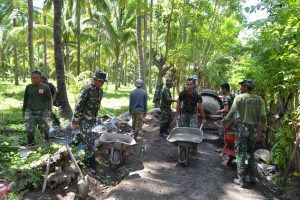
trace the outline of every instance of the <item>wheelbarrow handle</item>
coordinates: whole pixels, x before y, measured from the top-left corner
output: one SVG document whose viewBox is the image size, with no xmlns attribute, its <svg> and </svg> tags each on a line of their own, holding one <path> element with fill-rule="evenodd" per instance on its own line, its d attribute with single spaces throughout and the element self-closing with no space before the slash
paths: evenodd
<svg viewBox="0 0 300 200">
<path fill-rule="evenodd" d="M 202 130 L 203 125 L 205 124 L 203 123 L 202 122 L 199 129 Z"/>
</svg>

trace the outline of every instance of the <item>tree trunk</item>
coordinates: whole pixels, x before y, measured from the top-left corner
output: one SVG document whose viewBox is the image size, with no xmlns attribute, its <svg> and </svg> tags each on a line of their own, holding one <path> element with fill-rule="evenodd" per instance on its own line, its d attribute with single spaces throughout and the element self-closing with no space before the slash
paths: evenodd
<svg viewBox="0 0 300 200">
<path fill-rule="evenodd" d="M 34 61 L 34 57 L 33 40 L 33 0 L 28 0 L 28 44 L 29 58 L 30 74 L 35 68 Z"/>
<path fill-rule="evenodd" d="M 158 107 L 160 103 L 161 93 L 161 92 L 163 85 L 163 77 L 173 66 L 172 62 L 169 66 L 168 66 L 164 68 L 163 66 L 164 66 L 167 60 L 169 45 L 169 39 L 171 31 L 171 25 L 172 17 L 174 6 L 174 0 L 172 2 L 171 12 L 168 19 L 167 30 L 167 32 L 165 40 L 165 48 L 166 46 L 165 52 L 165 56 L 164 56 L 161 54 L 159 59 L 156 58 L 157 52 L 157 50 L 153 55 L 153 62 L 157 67 L 159 72 L 156 84 L 156 90 L 154 96 L 153 102 L 155 105 L 155 107 Z"/>
<path fill-rule="evenodd" d="M 54 40 L 55 65 L 57 82 L 57 86 L 59 93 L 60 91 L 61 109 L 61 116 L 66 119 L 71 119 L 72 115 L 72 111 L 69 103 L 66 89 L 65 78 L 64 65 L 62 47 L 62 43 L 61 36 L 62 38 L 61 27 L 61 19 L 62 5 L 62 1 L 60 0 L 54 0 L 54 24 L 53 28 Z"/>
<path fill-rule="evenodd" d="M 44 49 L 43 56 L 44 62 L 43 71 L 46 77 L 49 77 L 49 73 L 47 65 L 47 42 L 46 35 L 46 31 L 44 31 L 44 39 L 43 43 Z M 46 14 L 44 10 L 44 25 L 48 24 L 46 22 Z"/>
<path fill-rule="evenodd" d="M 77 30 L 77 75 L 81 74 L 80 73 L 80 1 L 77 1 L 76 8 L 76 14 Z"/>
<path fill-rule="evenodd" d="M 13 53 L 14 51 L 14 77 L 15 85 L 19 85 L 19 82 L 18 77 L 19 79 L 18 70 L 18 62 L 17 47 L 17 41 L 15 41 L 14 46 Z M 13 18 L 13 27 L 16 27 L 16 18 Z"/>
<path fill-rule="evenodd" d="M 144 59 L 143 46 L 142 42 L 141 25 L 141 18 L 142 20 L 141 15 L 141 0 L 139 0 L 137 4 L 136 13 L 136 29 L 137 33 L 136 34 L 137 46 L 138 60 L 140 71 L 140 76 L 143 81 L 144 83 L 145 81 L 145 68 Z M 143 83 L 143 88 L 146 89 L 146 85 L 144 84 Z"/>
<path fill-rule="evenodd" d="M 151 80 L 152 78 L 151 74 L 152 60 L 152 27 L 153 13 L 152 8 L 153 10 L 153 0 L 151 0 L 150 5 L 150 31 L 149 35 L 150 39 L 149 37 L 150 42 L 149 55 L 149 66 L 148 83 L 149 93 L 152 94 L 152 84 Z"/>
<path fill-rule="evenodd" d="M 22 57 L 23 63 L 23 71 L 22 69 L 23 73 L 23 81 L 25 84 L 26 80 L 26 73 L 27 75 L 26 70 L 26 51 L 25 53 L 26 50 L 25 45 L 26 47 L 25 43 L 22 48 L 22 55 L 23 59 Z"/>
<path fill-rule="evenodd" d="M 144 71 L 146 70 L 147 66 L 147 28 L 148 28 L 147 24 L 148 20 L 147 22 L 148 15 L 147 13 L 148 11 L 148 7 L 147 0 L 145 0 L 144 3 L 145 3 L 144 14 L 144 36 L 143 45 L 143 49 L 144 57 L 143 55 L 144 63 Z M 146 73 L 144 78 L 143 76 L 144 84 L 144 89 L 148 88 L 147 87 L 146 77 Z"/>
<path fill-rule="evenodd" d="M 187 7 L 189 3 L 189 0 L 184 0 L 184 18 L 183 22 L 182 37 L 182 44 L 184 45 L 186 41 L 186 30 L 188 22 L 187 15 Z"/>
</svg>

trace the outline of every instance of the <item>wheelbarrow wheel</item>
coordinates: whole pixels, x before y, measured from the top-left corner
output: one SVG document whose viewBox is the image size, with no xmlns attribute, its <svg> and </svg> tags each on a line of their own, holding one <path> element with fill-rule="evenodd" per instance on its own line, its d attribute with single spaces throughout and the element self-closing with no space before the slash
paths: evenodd
<svg viewBox="0 0 300 200">
<path fill-rule="evenodd" d="M 187 166 L 189 154 L 189 148 L 181 146 L 177 147 L 179 148 L 179 152 L 177 153 L 179 153 L 179 157 L 178 159 L 181 166 Z"/>
</svg>

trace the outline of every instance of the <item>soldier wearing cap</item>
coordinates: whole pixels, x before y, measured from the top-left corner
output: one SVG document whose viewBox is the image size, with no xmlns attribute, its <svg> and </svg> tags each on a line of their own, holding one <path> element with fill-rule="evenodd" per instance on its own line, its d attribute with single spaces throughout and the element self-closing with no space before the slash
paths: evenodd
<svg viewBox="0 0 300 200">
<path fill-rule="evenodd" d="M 255 184 L 254 163 L 255 137 L 258 141 L 262 138 L 266 129 L 266 114 L 264 100 L 256 95 L 252 94 L 252 90 L 254 89 L 254 85 L 252 79 L 246 79 L 238 83 L 241 85 L 240 88 L 242 94 L 234 98 L 233 104 L 229 112 L 223 121 L 228 121 L 234 117 L 234 114 L 237 110 L 239 114 L 237 133 L 236 131 L 236 142 L 235 146 L 237 165 L 237 172 L 238 178 L 233 181 L 242 187 L 246 187 L 246 173 L 249 172 L 250 184 Z M 250 156 L 248 161 L 248 165 L 246 168 L 245 161 L 247 156 L 247 152 Z M 255 127 L 259 132 L 255 135 L 254 131 Z"/>
<path fill-rule="evenodd" d="M 76 130 L 79 126 L 81 132 L 80 134 L 80 138 L 85 145 L 85 155 L 89 163 L 89 168 L 94 175 L 96 172 L 95 149 L 94 142 L 95 138 L 93 136 L 92 130 L 95 124 L 98 113 L 103 95 L 103 91 L 102 87 L 106 79 L 106 73 L 99 70 L 94 73 L 92 83 L 85 86 L 81 89 L 79 98 L 76 104 L 74 113 L 72 119 L 72 130 Z"/>
<path fill-rule="evenodd" d="M 173 80 L 171 78 L 167 78 L 166 81 L 166 86 L 163 90 L 162 92 L 160 108 L 161 110 L 161 119 L 160 132 L 160 136 L 164 138 L 165 138 L 169 135 L 168 130 L 169 126 L 172 121 L 172 111 L 171 106 L 172 102 L 178 102 L 177 100 L 173 99 L 171 93 L 170 88 L 172 88 L 174 83 L 173 84 Z"/>
<path fill-rule="evenodd" d="M 130 92 L 129 107 L 129 113 L 131 114 L 132 118 L 132 124 L 134 140 L 135 138 L 136 140 L 139 133 L 139 132 L 142 128 L 143 120 L 145 113 L 146 115 L 147 109 L 147 103 L 148 97 L 146 92 L 143 88 L 142 90 L 143 81 L 141 79 L 137 79 L 135 85 L 136 87 L 137 88 Z"/>
</svg>

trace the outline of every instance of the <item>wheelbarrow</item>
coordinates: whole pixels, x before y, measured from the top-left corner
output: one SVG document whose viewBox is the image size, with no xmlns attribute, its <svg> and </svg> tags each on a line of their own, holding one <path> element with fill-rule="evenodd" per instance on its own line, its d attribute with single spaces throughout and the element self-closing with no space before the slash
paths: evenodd
<svg viewBox="0 0 300 200">
<path fill-rule="evenodd" d="M 201 124 L 200 128 L 180 127 L 175 127 L 171 132 L 167 138 L 167 141 L 174 144 L 178 147 L 178 163 L 183 166 L 187 166 L 189 159 L 189 154 L 190 150 L 202 142 L 203 137 L 203 133 L 202 128 L 203 124 Z"/>
<path fill-rule="evenodd" d="M 227 165 L 227 166 L 231 167 L 232 165 L 233 160 L 236 158 L 235 155 L 235 149 L 234 151 L 235 141 L 236 137 L 234 132 L 229 131 L 229 128 L 228 128 L 226 123 L 224 123 L 224 142 L 225 142 L 222 153 L 220 155 L 221 158 L 224 154 L 228 156 Z"/>
<path fill-rule="evenodd" d="M 102 143 L 108 150 L 108 158 L 110 162 L 112 169 L 116 169 L 119 165 L 119 164 L 124 163 L 126 162 L 127 152 L 130 147 L 136 144 L 136 142 L 131 136 L 123 134 L 107 133 L 103 133 L 99 139 L 94 143 Z"/>
</svg>

